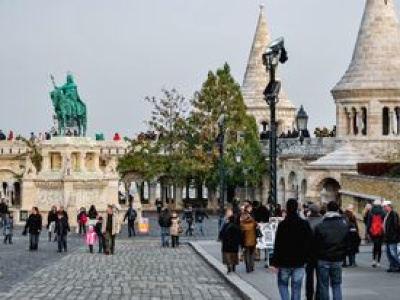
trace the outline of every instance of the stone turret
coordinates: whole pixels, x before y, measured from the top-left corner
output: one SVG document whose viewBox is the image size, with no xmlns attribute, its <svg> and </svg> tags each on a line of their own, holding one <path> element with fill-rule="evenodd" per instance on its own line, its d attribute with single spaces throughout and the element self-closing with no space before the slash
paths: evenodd
<svg viewBox="0 0 400 300">
<path fill-rule="evenodd" d="M 366 5 L 351 63 L 344 75 L 337 85 L 333 88 L 332 93 L 336 103 L 337 125 L 338 136 L 353 139 L 380 139 L 400 135 L 400 27 L 395 11 L 394 0 L 366 0 Z"/>
<path fill-rule="evenodd" d="M 257 124 L 261 127 L 262 122 L 269 122 L 269 118 L 270 114 L 268 106 L 264 99 L 263 92 L 269 80 L 265 67 L 262 62 L 262 55 L 270 42 L 271 42 L 270 34 L 268 29 L 263 5 L 261 7 L 258 22 L 246 70 L 242 87 L 243 98 L 249 114 L 255 117 Z M 278 133 L 285 131 L 292 130 L 295 117 L 295 107 L 290 101 L 284 90 L 281 90 L 277 107 Z"/>
</svg>

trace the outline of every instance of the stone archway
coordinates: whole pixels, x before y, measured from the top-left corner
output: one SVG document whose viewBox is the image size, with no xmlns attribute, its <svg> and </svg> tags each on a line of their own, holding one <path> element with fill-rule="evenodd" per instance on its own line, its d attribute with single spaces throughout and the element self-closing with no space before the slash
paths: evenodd
<svg viewBox="0 0 400 300">
<path fill-rule="evenodd" d="M 326 203 L 330 201 L 335 200 L 339 205 L 341 204 L 339 191 L 341 188 L 340 184 L 336 179 L 329 177 L 324 179 L 318 184 L 318 189 L 320 192 L 320 197 L 321 203 Z"/>
<path fill-rule="evenodd" d="M 17 175 L 11 170 L 7 169 L 0 169 L 0 198 L 5 200 L 6 204 L 12 207 L 16 205 L 20 205 L 20 185 L 17 179 Z M 16 187 L 18 190 L 17 189 L 18 195 L 16 193 Z M 18 196 L 18 199 L 15 197 Z"/>
</svg>

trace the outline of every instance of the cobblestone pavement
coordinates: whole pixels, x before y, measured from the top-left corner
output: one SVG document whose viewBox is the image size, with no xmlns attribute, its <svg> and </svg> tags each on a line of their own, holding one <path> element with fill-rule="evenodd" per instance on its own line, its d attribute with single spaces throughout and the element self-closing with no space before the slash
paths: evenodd
<svg viewBox="0 0 400 300">
<path fill-rule="evenodd" d="M 8 257 L 7 261 L 3 260 L 1 262 L 24 273 L 18 282 L 7 279 L 7 272 L 0 279 L 0 298 L 5 299 L 99 299 L 235 299 L 241 299 L 234 290 L 187 245 L 182 245 L 179 249 L 161 248 L 158 241 L 144 240 L 139 239 L 133 240 L 117 240 L 116 254 L 112 256 L 96 254 L 90 255 L 85 247 L 73 246 L 68 254 L 58 254 L 44 242 L 38 253 L 29 253 L 26 249 L 20 250 L 21 246 L 7 246 L 8 250 L 2 245 L 0 249 L 0 257 Z M 81 242 L 79 238 L 73 236 L 70 243 L 77 245 Z M 15 248 L 14 254 L 9 252 L 11 247 Z M 38 269 L 39 264 L 44 264 L 43 268 Z M 28 270 L 23 270 L 29 265 Z"/>
</svg>

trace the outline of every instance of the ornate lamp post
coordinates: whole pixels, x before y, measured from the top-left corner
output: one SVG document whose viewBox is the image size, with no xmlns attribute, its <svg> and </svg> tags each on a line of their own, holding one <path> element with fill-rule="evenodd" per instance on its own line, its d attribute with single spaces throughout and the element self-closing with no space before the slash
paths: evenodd
<svg viewBox="0 0 400 300">
<path fill-rule="evenodd" d="M 308 116 L 304 109 L 302 105 L 301 105 L 299 110 L 296 116 L 296 123 L 297 129 L 299 132 L 299 136 L 301 144 L 303 144 L 304 138 L 304 132 L 307 130 Z"/>
<path fill-rule="evenodd" d="M 279 63 L 285 63 L 288 59 L 286 51 L 284 47 L 284 38 L 279 38 L 270 44 L 262 56 L 263 63 L 266 67 L 267 73 L 268 71 L 270 80 L 264 92 L 265 99 L 270 109 L 270 120 L 269 153 L 269 164 L 270 186 L 270 191 L 269 200 L 274 207 L 277 205 L 277 172 L 276 168 L 277 164 L 277 141 L 276 118 L 276 105 L 279 100 L 278 96 L 281 86 L 280 81 L 276 80 L 276 69 Z"/>
</svg>

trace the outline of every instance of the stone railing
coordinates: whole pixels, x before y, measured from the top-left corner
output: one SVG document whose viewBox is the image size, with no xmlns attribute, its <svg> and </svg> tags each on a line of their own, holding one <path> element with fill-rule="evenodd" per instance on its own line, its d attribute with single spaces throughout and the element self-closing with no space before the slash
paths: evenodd
<svg viewBox="0 0 400 300">
<path fill-rule="evenodd" d="M 19 141 L 0 141 L 0 156 L 15 156 L 25 154 L 27 151 L 27 146 L 25 142 Z"/>
<path fill-rule="evenodd" d="M 301 145 L 299 138 L 278 138 L 277 143 L 277 151 L 278 156 L 283 157 L 318 157 L 323 156 L 335 150 L 337 139 L 330 137 L 324 138 L 305 138 Z M 264 155 L 268 157 L 269 153 L 269 140 L 265 141 L 261 141 L 262 150 Z"/>
</svg>

